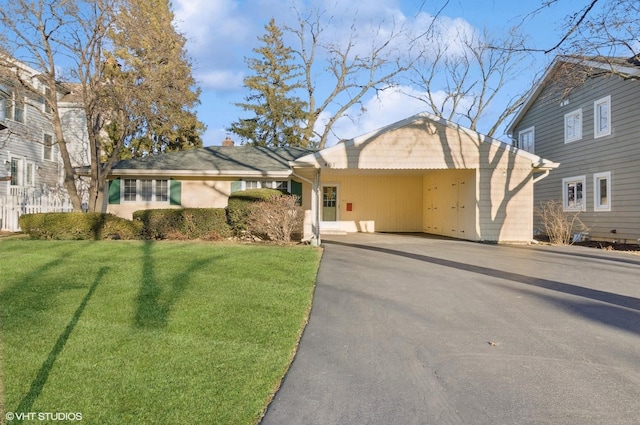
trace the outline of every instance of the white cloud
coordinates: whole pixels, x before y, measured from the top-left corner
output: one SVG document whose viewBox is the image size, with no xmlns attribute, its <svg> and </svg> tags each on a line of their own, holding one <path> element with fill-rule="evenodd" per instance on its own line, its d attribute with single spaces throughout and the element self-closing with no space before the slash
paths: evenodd
<svg viewBox="0 0 640 425">
<path fill-rule="evenodd" d="M 243 79 L 244 75 L 242 73 L 238 73 L 231 70 L 213 70 L 203 73 L 197 74 L 196 79 L 203 88 L 221 91 L 230 91 L 238 89 L 243 86 Z"/>
<path fill-rule="evenodd" d="M 426 97 L 425 93 L 408 86 L 400 86 L 383 90 L 360 106 L 354 106 L 340 119 L 334 124 L 333 134 L 326 145 L 331 146 L 341 140 L 350 139 L 381 128 L 422 112 L 433 112 L 428 104 L 418 99 Z M 446 98 L 446 93 L 442 91 L 433 92 L 433 97 L 436 104 L 442 105 Z M 326 113 L 321 116 L 317 129 L 322 129 L 330 114 Z M 452 111 L 450 105 L 444 105 L 444 116 L 448 117 Z M 462 109 L 470 105 L 471 99 L 462 99 L 461 104 Z M 458 122 L 464 126 L 465 122 L 455 115 L 451 121 Z"/>
<path fill-rule="evenodd" d="M 174 5 L 175 11 L 175 21 L 177 26 L 186 36 L 188 40 L 188 47 L 192 54 L 205 53 L 212 56 L 218 51 L 224 51 L 229 45 L 237 44 L 250 38 L 251 30 L 253 26 L 250 20 L 240 9 L 237 0 L 176 0 Z"/>
<path fill-rule="evenodd" d="M 445 16 L 441 16 L 437 18 L 427 13 L 421 13 L 408 23 L 413 38 L 424 52 L 434 54 L 438 51 L 449 56 L 455 56 L 463 53 L 464 49 L 463 45 L 461 41 L 470 39 L 478 32 L 467 20 L 460 18 L 452 18 Z"/>
<path fill-rule="evenodd" d="M 421 112 L 427 110 L 426 104 L 416 98 L 422 94 L 409 87 L 393 87 L 379 92 L 377 96 L 372 97 L 362 105 L 352 107 L 345 116 L 338 120 L 334 126 L 333 131 L 336 135 L 331 137 L 328 145 L 335 144 L 338 140 L 353 138 L 396 122 Z M 321 118 L 327 119 L 326 115 Z"/>
</svg>

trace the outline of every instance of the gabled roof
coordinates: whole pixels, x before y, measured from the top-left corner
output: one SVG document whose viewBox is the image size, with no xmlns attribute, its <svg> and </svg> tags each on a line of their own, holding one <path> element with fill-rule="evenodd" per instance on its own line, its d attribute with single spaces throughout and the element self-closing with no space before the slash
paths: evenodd
<svg viewBox="0 0 640 425">
<path fill-rule="evenodd" d="M 604 71 L 610 71 L 619 75 L 634 76 L 640 76 L 640 59 L 636 56 L 631 58 L 613 57 L 594 57 L 572 56 L 557 56 L 539 81 L 530 91 L 523 105 L 507 127 L 507 134 L 512 135 L 515 128 L 537 99 L 548 83 L 552 80 L 555 73 L 563 64 L 572 64 L 589 68 L 600 69 Z"/>
<path fill-rule="evenodd" d="M 246 146 L 214 146 L 121 161 L 113 167 L 110 174 L 114 176 L 219 176 L 285 178 L 291 175 L 294 169 L 373 170 L 420 170 L 489 168 L 496 167 L 494 160 L 504 157 L 512 158 L 510 167 L 532 168 L 544 170 L 556 168 L 558 164 L 543 159 L 538 156 L 486 136 L 431 114 L 421 113 L 380 129 L 321 150 L 286 147 L 275 148 Z"/>
<path fill-rule="evenodd" d="M 521 159 L 521 163 L 537 169 L 555 169 L 557 164 L 530 153 L 429 113 L 423 112 L 382 128 L 317 152 L 311 153 L 292 162 L 292 167 L 307 168 L 377 170 L 400 170 L 465 169 L 491 167 L 488 159 L 499 151 Z"/>
<path fill-rule="evenodd" d="M 64 103 L 81 104 L 84 100 L 82 94 L 82 85 L 79 83 L 64 83 L 60 85 L 65 89 L 64 96 L 60 100 L 60 102 Z"/>
<path fill-rule="evenodd" d="M 314 151 L 310 149 L 287 147 L 272 148 L 248 146 L 212 146 L 134 159 L 120 161 L 114 165 L 111 172 L 112 176 L 137 175 L 203 176 L 274 177 L 286 177 L 292 173 L 289 162 Z"/>
<path fill-rule="evenodd" d="M 0 53 L 0 71 L 3 71 L 1 76 L 2 78 L 11 80 L 14 76 L 15 71 L 20 74 L 22 78 L 26 78 L 39 81 L 40 83 L 47 84 L 43 74 L 25 63 L 11 56 L 4 53 Z M 69 90 L 62 82 L 56 81 L 56 90 L 64 95 L 69 94 Z"/>
</svg>

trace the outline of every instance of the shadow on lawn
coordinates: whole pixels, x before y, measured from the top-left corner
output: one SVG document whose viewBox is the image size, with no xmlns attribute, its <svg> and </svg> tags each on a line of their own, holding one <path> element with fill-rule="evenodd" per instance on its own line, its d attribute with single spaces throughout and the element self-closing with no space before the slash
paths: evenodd
<svg viewBox="0 0 640 425">
<path fill-rule="evenodd" d="M 147 329 L 160 329 L 166 327 L 173 307 L 180 298 L 188 285 L 191 274 L 207 265 L 212 261 L 211 256 L 194 262 L 187 267 L 180 266 L 181 273 L 166 279 L 157 276 L 158 265 L 154 259 L 153 250 L 154 242 L 147 242 L 143 245 L 141 285 L 136 300 L 136 308 L 134 320 L 135 327 Z"/>
<path fill-rule="evenodd" d="M 109 269 L 107 266 L 100 268 L 94 281 L 89 290 L 81 302 L 65 329 L 59 337 L 44 363 L 42 365 L 36 377 L 32 382 L 29 391 L 21 401 L 15 412 L 30 412 L 35 401 L 39 396 L 48 379 L 49 374 L 56 360 L 62 351 L 71 334 L 75 328 L 81 316 L 97 287 L 104 277 Z M 15 422 L 22 423 L 22 419 Z"/>
</svg>

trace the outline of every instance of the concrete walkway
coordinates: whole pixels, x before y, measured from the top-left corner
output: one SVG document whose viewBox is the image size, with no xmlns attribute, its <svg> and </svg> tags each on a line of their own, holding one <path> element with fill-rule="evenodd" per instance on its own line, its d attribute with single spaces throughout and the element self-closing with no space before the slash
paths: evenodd
<svg viewBox="0 0 640 425">
<path fill-rule="evenodd" d="M 327 237 L 311 316 L 292 366 L 261 425 L 362 424 L 638 424 L 640 420 L 640 256 L 576 247 L 558 248 L 490 245 L 409 235 L 359 234 Z"/>
</svg>

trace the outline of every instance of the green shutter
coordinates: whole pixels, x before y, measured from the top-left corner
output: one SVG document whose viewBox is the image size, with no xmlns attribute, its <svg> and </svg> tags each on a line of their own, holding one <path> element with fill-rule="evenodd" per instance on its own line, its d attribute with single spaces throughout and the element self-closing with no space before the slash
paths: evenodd
<svg viewBox="0 0 640 425">
<path fill-rule="evenodd" d="M 302 204 L 302 183 L 292 180 L 291 181 L 291 194 L 298 196 L 299 200 L 299 203 Z"/>
<path fill-rule="evenodd" d="M 181 181 L 171 179 L 169 183 L 170 183 L 170 205 L 181 205 Z"/>
<path fill-rule="evenodd" d="M 120 204 L 120 180 L 118 177 L 117 179 L 111 180 L 108 182 L 109 194 L 108 203 L 111 204 Z"/>
<path fill-rule="evenodd" d="M 242 181 L 233 181 L 232 183 L 231 181 L 230 192 L 231 193 L 232 193 L 243 190 L 242 189 Z"/>
</svg>

